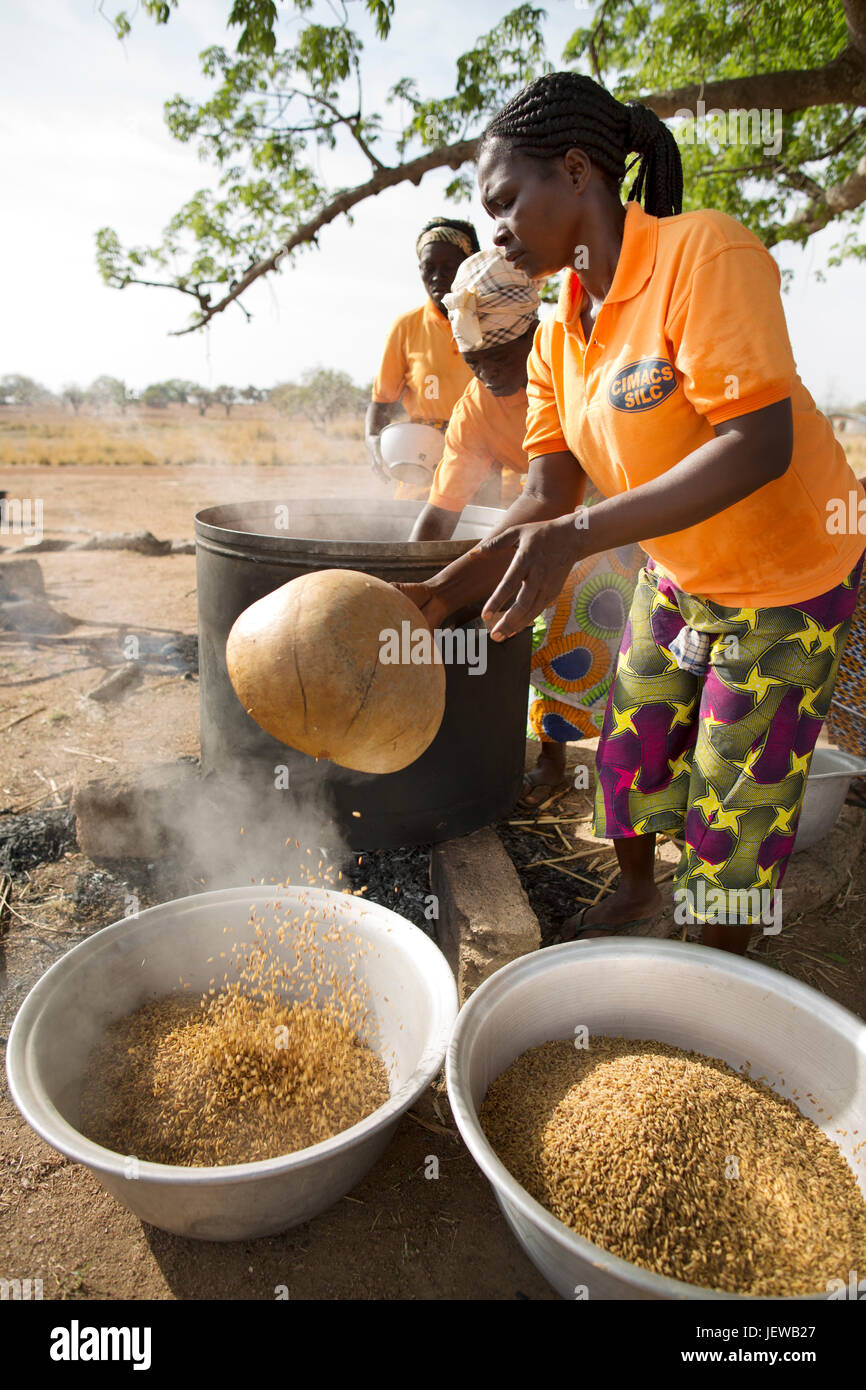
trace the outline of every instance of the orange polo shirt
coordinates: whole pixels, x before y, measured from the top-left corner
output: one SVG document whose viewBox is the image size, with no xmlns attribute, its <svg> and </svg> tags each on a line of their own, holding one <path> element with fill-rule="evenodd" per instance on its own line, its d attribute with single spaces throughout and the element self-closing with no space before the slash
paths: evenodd
<svg viewBox="0 0 866 1390">
<path fill-rule="evenodd" d="M 526 424 L 527 398 L 525 389 L 506 397 L 494 396 L 474 375 L 453 411 L 446 434 L 445 449 L 437 468 L 429 498 L 431 505 L 459 513 L 469 503 L 493 467 L 501 468 L 501 505 L 508 506 L 520 493 L 530 463 L 522 447 Z"/>
<path fill-rule="evenodd" d="M 784 606 L 820 595 L 845 579 L 864 549 L 864 537 L 856 533 L 833 535 L 827 525 L 831 500 L 865 497 L 831 428 L 797 375 L 782 306 L 778 266 L 758 238 L 728 215 L 706 209 L 658 220 L 632 201 L 627 206 L 622 246 L 612 285 L 600 309 L 587 345 L 580 320 L 583 292 L 575 272 L 565 273 L 556 315 L 539 326 L 529 360 L 528 413 L 525 446 L 529 458 L 569 449 L 604 497 L 618 494 L 657 478 L 715 436 L 712 426 L 791 397 L 794 427 L 793 459 L 785 474 L 715 516 L 680 532 L 641 540 L 641 545 L 684 591 L 730 607 Z"/>
<path fill-rule="evenodd" d="M 380 367 L 373 386 L 372 398 L 374 402 L 390 403 L 401 400 L 411 420 L 447 422 L 454 407 L 474 375 L 463 359 L 455 342 L 448 317 L 442 316 L 429 297 L 424 305 L 397 318 L 389 332 Z"/>
</svg>

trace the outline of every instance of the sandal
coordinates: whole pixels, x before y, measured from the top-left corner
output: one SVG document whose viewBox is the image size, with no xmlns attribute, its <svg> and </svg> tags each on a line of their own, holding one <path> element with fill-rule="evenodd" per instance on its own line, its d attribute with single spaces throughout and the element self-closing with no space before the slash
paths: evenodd
<svg viewBox="0 0 866 1390">
<path fill-rule="evenodd" d="M 522 795 L 516 804 L 516 809 L 531 811 L 540 811 L 559 800 L 568 793 L 572 785 L 568 779 L 564 779 L 554 784 L 543 782 L 531 782 L 528 771 L 524 776 Z M 540 799 L 531 799 L 538 793 L 542 794 Z"/>
<path fill-rule="evenodd" d="M 639 934 L 633 929 L 652 925 L 658 918 L 658 913 L 642 918 L 616 924 L 609 924 L 592 922 L 582 926 L 588 907 L 582 907 L 574 917 L 566 920 L 554 938 L 554 945 L 578 940 L 582 931 L 599 931 L 611 936 Z M 563 934 L 569 922 L 575 923 L 566 936 Z M 586 940 L 592 940 L 587 936 Z"/>
</svg>

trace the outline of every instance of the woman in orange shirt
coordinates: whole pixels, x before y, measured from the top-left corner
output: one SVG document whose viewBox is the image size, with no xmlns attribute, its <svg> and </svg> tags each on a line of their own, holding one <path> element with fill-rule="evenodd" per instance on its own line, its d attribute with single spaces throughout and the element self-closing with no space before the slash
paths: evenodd
<svg viewBox="0 0 866 1390">
<path fill-rule="evenodd" d="M 365 422 L 365 440 L 374 472 L 385 482 L 393 481 L 381 453 L 379 435 L 393 417 L 398 403 L 402 402 L 410 420 L 443 429 L 472 375 L 456 346 L 442 299 L 451 287 L 459 265 L 480 248 L 473 224 L 457 219 L 436 218 L 425 224 L 416 242 L 419 270 L 428 298 L 423 306 L 398 317 L 390 329 Z M 401 487 L 400 496 L 426 496 L 426 492 Z"/>
<path fill-rule="evenodd" d="M 638 541 L 650 558 L 637 584 L 597 756 L 596 835 L 614 839 L 621 872 L 615 893 L 565 926 L 592 935 L 634 929 L 653 918 L 661 904 L 653 878 L 655 834 L 662 831 L 683 837 L 684 847 L 674 880 L 679 919 L 701 921 L 704 943 L 743 954 L 756 923 L 779 930 L 777 894 L 793 845 L 811 755 L 828 708 L 854 605 L 863 557 L 863 537 L 836 524 L 842 499 L 865 496 L 830 428 L 797 375 L 781 303 L 778 268 L 757 237 L 725 214 L 704 210 L 681 215 L 682 171 L 676 140 L 654 113 L 636 103 L 621 104 L 590 78 L 561 72 L 536 79 L 496 116 L 482 137 L 477 174 L 482 202 L 496 222 L 494 243 L 532 278 L 566 269 L 557 315 L 539 328 L 529 364 L 527 448 L 531 461 L 528 484 L 495 535 L 424 585 L 406 587 L 435 627 L 446 614 L 484 595 L 498 641 L 521 629 L 554 597 L 577 559 Z M 639 171 L 623 208 L 619 192 L 631 151 L 639 153 Z M 588 476 L 606 499 L 588 511 L 579 506 Z"/>
</svg>

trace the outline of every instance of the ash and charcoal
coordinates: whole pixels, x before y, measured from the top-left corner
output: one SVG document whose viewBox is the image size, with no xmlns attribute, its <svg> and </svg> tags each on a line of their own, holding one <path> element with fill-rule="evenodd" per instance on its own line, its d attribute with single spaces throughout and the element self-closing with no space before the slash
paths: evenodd
<svg viewBox="0 0 866 1390">
<path fill-rule="evenodd" d="M 20 879 L 34 866 L 59 860 L 67 853 L 76 849 L 75 816 L 68 806 L 41 809 L 14 815 L 0 816 L 0 874 L 7 874 L 13 879 Z"/>
<path fill-rule="evenodd" d="M 78 916 L 99 927 L 108 925 L 133 912 L 141 911 L 171 897 L 171 893 L 161 892 L 156 881 L 155 865 L 144 861 L 112 861 L 112 868 L 101 867 L 87 868 L 78 873 L 73 894 L 73 902 Z"/>
<path fill-rule="evenodd" d="M 340 866 L 343 876 L 343 883 L 355 890 L 366 886 L 365 899 L 398 913 L 430 936 L 435 937 L 435 920 L 432 915 L 429 878 L 430 844 L 362 852 L 346 859 Z"/>
<path fill-rule="evenodd" d="M 159 670 L 176 671 L 192 674 L 198 674 L 198 638 L 196 634 L 177 633 L 168 640 L 158 634 L 136 633 L 136 639 L 139 645 L 139 660 Z"/>
<path fill-rule="evenodd" d="M 566 874 L 553 865 L 531 868 L 533 863 L 550 858 L 557 858 L 565 852 L 555 839 L 503 822 L 495 827 L 517 871 L 520 881 L 539 922 L 543 946 L 552 944 L 564 921 L 593 899 L 604 883 L 604 877 L 598 872 L 586 869 L 584 860 L 578 860 L 564 866 L 581 875 L 579 879 Z"/>
</svg>

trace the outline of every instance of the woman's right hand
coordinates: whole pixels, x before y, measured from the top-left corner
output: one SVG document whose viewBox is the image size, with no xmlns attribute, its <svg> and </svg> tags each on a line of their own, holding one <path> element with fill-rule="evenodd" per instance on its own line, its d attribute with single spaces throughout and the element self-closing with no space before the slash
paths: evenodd
<svg viewBox="0 0 866 1390">
<path fill-rule="evenodd" d="M 443 600 L 437 595 L 435 590 L 429 583 L 421 582 L 405 582 L 392 585 L 413 602 L 423 614 L 432 630 L 440 626 L 449 613 L 449 608 Z"/>
</svg>

